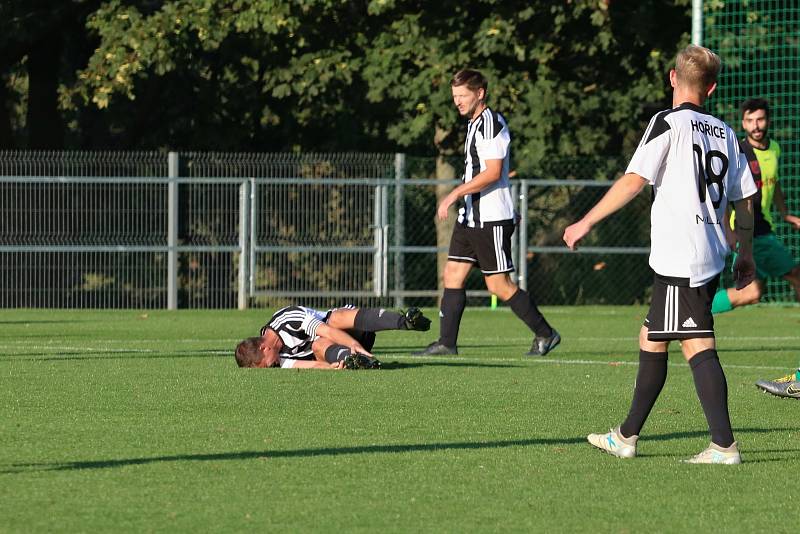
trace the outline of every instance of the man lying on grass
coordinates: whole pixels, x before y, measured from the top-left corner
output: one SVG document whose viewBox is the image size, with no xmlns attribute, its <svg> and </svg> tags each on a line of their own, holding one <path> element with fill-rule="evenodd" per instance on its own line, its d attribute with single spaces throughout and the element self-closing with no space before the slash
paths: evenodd
<svg viewBox="0 0 800 534">
<path fill-rule="evenodd" d="M 239 343 L 234 354 L 239 367 L 279 368 L 347 369 L 380 368 L 380 362 L 369 352 L 375 343 L 375 332 L 386 330 L 407 330 L 426 331 L 430 329 L 430 322 L 418 308 L 410 308 L 403 314 L 376 308 L 360 309 L 348 306 L 323 312 L 300 306 L 288 306 L 277 311 L 261 330 L 260 336 L 248 338 Z"/>
</svg>

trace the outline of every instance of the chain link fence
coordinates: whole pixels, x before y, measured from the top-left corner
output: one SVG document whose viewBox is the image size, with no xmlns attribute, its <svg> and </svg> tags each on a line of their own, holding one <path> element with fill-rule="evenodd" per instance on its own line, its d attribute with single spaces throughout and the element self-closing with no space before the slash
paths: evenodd
<svg viewBox="0 0 800 534">
<path fill-rule="evenodd" d="M 771 112 L 770 136 L 781 145 L 780 174 L 780 185 L 785 194 L 789 213 L 800 214 L 800 44 L 800 8 L 797 3 L 780 0 L 751 0 L 738 2 L 704 1 L 703 4 L 702 44 L 716 51 L 722 57 L 723 65 L 717 90 L 709 101 L 709 109 L 741 133 L 741 118 L 738 107 L 744 100 L 756 97 L 766 98 L 770 102 Z M 773 219 L 776 223 L 775 232 L 781 241 L 788 246 L 796 262 L 800 259 L 800 233 L 781 220 L 773 206 Z M 789 284 L 780 279 L 769 279 L 763 300 L 775 302 L 794 301 L 794 292 Z"/>
<path fill-rule="evenodd" d="M 444 222 L 435 220 L 437 200 L 460 182 L 454 178 L 462 162 L 388 154 L 287 154 L 132 153 L 104 154 L 26 152 L 0 154 L 0 307 L 218 308 L 273 307 L 295 302 L 322 308 L 348 302 L 363 306 L 436 306 L 454 215 Z M 530 290 L 541 304 L 627 304 L 648 302 L 652 274 L 647 264 L 650 196 L 645 193 L 596 228 L 577 252 L 568 251 L 560 240 L 564 229 L 597 202 L 626 164 L 621 158 L 596 158 L 549 163 L 548 180 L 515 177 L 511 182 L 521 218 L 512 242 L 517 284 Z M 467 284 L 469 305 L 489 305 L 490 299 L 479 271 L 474 270 Z"/>
</svg>

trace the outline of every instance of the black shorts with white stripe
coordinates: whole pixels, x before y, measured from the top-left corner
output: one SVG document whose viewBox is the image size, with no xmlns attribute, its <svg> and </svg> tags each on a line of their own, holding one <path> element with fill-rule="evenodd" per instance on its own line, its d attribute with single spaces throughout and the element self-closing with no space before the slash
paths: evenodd
<svg viewBox="0 0 800 534">
<path fill-rule="evenodd" d="M 451 240 L 447 260 L 473 263 L 480 268 L 484 275 L 512 272 L 514 268 L 511 253 L 511 237 L 515 229 L 514 221 L 504 221 L 495 223 L 484 223 L 482 227 L 473 228 L 460 224 L 455 224 Z"/>
<path fill-rule="evenodd" d="M 650 310 L 643 324 L 648 328 L 648 341 L 662 341 L 714 337 L 714 323 L 711 307 L 714 295 L 719 283 L 719 275 L 700 287 L 689 287 L 689 278 L 668 277 L 655 274 Z"/>
</svg>

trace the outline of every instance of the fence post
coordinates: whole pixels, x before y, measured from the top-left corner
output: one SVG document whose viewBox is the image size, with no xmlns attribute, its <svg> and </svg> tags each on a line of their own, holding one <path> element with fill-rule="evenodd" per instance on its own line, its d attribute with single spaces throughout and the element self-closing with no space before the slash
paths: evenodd
<svg viewBox="0 0 800 534">
<path fill-rule="evenodd" d="M 516 268 L 514 272 L 510 273 L 511 281 L 518 282 L 519 272 L 519 248 L 520 250 L 519 239 L 511 239 L 511 258 Z M 516 183 L 512 183 L 511 188 L 512 204 L 516 212 L 520 213 L 519 193 L 520 189 L 519 185 Z M 496 297 L 495 295 L 492 301 L 492 306 L 496 308 Z"/>
<path fill-rule="evenodd" d="M 169 152 L 168 157 L 168 175 L 170 179 L 168 185 L 168 229 L 167 242 L 168 246 L 167 279 L 167 308 L 171 310 L 177 309 L 178 305 L 177 275 L 178 269 L 177 247 L 178 225 L 178 186 L 177 179 L 179 175 L 179 156 L 177 152 Z"/>
<path fill-rule="evenodd" d="M 403 251 L 405 230 L 404 213 L 404 197 L 405 189 L 402 182 L 406 177 L 406 158 L 404 153 L 396 153 L 394 165 L 395 175 L 394 215 L 394 246 L 395 252 L 393 265 L 394 267 L 394 288 L 396 292 L 394 307 L 398 308 L 405 308 L 404 297 L 401 293 L 405 290 L 404 277 L 404 255 Z"/>
<path fill-rule="evenodd" d="M 242 310 L 248 308 L 249 301 L 250 257 L 249 239 L 250 227 L 250 180 L 244 180 L 240 186 L 240 198 L 239 207 L 240 211 L 239 224 L 239 243 L 240 251 L 238 281 L 238 309 Z"/>
<path fill-rule="evenodd" d="M 376 183 L 374 191 L 373 216 L 374 240 L 373 273 L 373 292 L 376 297 L 380 296 L 382 285 L 382 279 L 381 272 L 383 264 L 381 256 L 383 248 L 383 240 L 384 234 L 381 216 L 382 202 L 382 188 L 380 183 Z"/>
<path fill-rule="evenodd" d="M 518 262 L 518 277 L 517 284 L 522 290 L 527 290 L 527 258 L 528 240 L 527 236 L 528 220 L 528 183 L 526 179 L 521 179 L 519 186 L 519 210 L 520 216 L 519 229 Z"/>
<path fill-rule="evenodd" d="M 258 215 L 257 208 L 257 186 L 255 178 L 251 178 L 249 190 L 250 197 L 249 204 L 250 209 L 249 226 L 249 241 L 250 247 L 249 260 L 250 264 L 249 269 L 249 294 L 254 296 L 256 288 L 255 286 L 256 260 L 256 253 L 255 249 L 257 245 L 257 219 Z"/>
</svg>

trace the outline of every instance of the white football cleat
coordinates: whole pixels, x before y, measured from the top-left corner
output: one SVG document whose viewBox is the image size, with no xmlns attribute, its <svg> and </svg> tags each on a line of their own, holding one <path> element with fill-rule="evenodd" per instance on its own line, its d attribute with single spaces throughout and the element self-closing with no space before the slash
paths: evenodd
<svg viewBox="0 0 800 534">
<path fill-rule="evenodd" d="M 712 442 L 705 450 L 689 459 L 685 460 L 684 463 L 697 464 L 712 464 L 735 465 L 741 464 L 741 457 L 736 442 L 727 448 L 723 448 Z"/>
<path fill-rule="evenodd" d="M 592 445 L 603 451 L 620 458 L 632 458 L 636 456 L 636 447 L 638 435 L 631 436 L 626 438 L 620 433 L 619 426 L 604 434 L 591 434 L 587 436 L 588 442 Z"/>
</svg>

